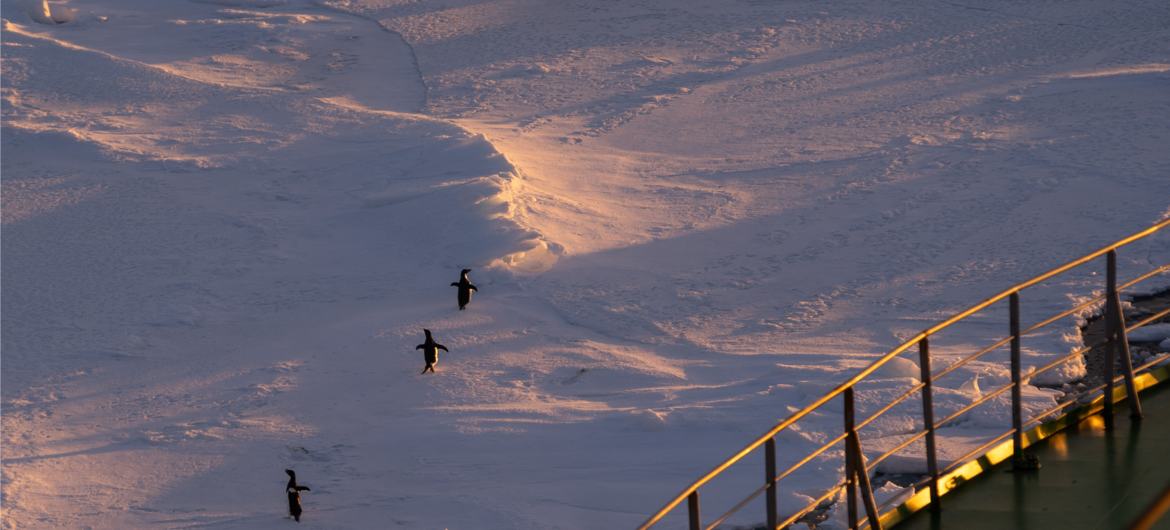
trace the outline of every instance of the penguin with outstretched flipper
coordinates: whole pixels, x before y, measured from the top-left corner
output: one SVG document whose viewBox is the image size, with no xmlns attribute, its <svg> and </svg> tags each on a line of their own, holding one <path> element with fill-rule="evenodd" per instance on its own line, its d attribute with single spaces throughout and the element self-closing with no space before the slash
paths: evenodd
<svg viewBox="0 0 1170 530">
<path fill-rule="evenodd" d="M 470 283 L 468 275 L 471 269 L 463 269 L 461 272 L 461 277 L 459 282 L 453 282 L 449 285 L 458 287 L 458 305 L 460 310 L 464 310 L 466 306 L 471 300 L 472 292 L 477 292 L 478 290 L 476 286 Z"/>
<path fill-rule="evenodd" d="M 446 347 L 436 342 L 433 338 L 430 330 L 424 328 L 425 338 L 425 342 L 415 347 L 417 349 L 423 349 L 424 353 L 425 367 L 421 373 L 424 374 L 429 370 L 435 374 L 435 366 L 438 360 L 438 350 L 449 351 Z"/>
<path fill-rule="evenodd" d="M 295 473 L 292 469 L 286 469 L 285 472 L 290 477 L 286 487 L 290 515 L 298 522 L 302 513 L 302 508 L 300 502 L 300 491 L 310 491 L 309 487 L 297 485 Z"/>
</svg>

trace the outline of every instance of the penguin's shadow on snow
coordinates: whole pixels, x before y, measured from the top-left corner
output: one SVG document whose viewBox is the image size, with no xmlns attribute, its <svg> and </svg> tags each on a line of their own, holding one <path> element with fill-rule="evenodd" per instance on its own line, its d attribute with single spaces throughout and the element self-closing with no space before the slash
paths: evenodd
<svg viewBox="0 0 1170 530">
<path fill-rule="evenodd" d="M 138 444 L 131 442 L 116 442 L 104 446 L 79 450 L 50 454 L 11 458 L 4 458 L 4 464 L 17 464 L 71 457 L 74 456 L 90 456 L 131 450 L 138 448 Z"/>
</svg>

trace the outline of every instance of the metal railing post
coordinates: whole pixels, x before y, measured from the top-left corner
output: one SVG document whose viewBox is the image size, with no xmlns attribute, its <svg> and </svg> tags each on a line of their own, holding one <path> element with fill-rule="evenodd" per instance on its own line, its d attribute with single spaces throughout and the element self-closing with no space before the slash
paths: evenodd
<svg viewBox="0 0 1170 530">
<path fill-rule="evenodd" d="M 923 415 L 926 432 L 925 441 L 928 472 L 931 479 L 929 485 L 932 511 L 939 509 L 939 495 L 938 486 L 939 478 L 936 449 L 932 394 L 932 381 L 929 351 L 929 339 L 925 337 L 919 341 L 920 373 L 923 386 L 922 391 Z"/>
<path fill-rule="evenodd" d="M 776 468 L 776 446 L 774 438 L 770 438 L 765 443 L 765 471 L 767 487 L 766 496 L 766 519 L 769 530 L 775 530 L 778 525 L 777 505 Z"/>
<path fill-rule="evenodd" d="M 703 530 L 700 519 L 699 500 L 699 494 L 697 489 L 688 496 L 688 505 L 689 527 L 690 530 Z"/>
<path fill-rule="evenodd" d="M 1018 460 L 1023 456 L 1023 437 L 1021 405 L 1022 386 L 1020 354 L 1021 356 L 1020 317 L 1019 293 L 1012 293 L 1009 300 L 1010 314 L 1011 349 L 1011 373 L 1012 389 L 1011 393 L 1012 407 L 1013 449 L 1014 458 Z"/>
<path fill-rule="evenodd" d="M 853 449 L 847 437 L 845 447 L 845 464 L 848 525 L 851 530 L 857 530 L 856 478 L 855 461 L 852 455 Z M 854 431 L 854 412 L 853 387 L 845 388 L 843 395 L 844 405 L 844 431 L 847 434 Z"/>
<path fill-rule="evenodd" d="M 859 437 L 855 430 L 849 437 L 849 443 L 853 446 L 854 470 L 856 474 L 860 493 L 866 512 L 870 530 L 881 530 L 881 526 L 877 506 L 873 494 L 873 489 L 868 474 L 862 449 L 861 448 Z"/>
<path fill-rule="evenodd" d="M 1140 419 L 1142 415 L 1142 409 L 1139 397 L 1135 387 L 1132 363 L 1122 308 L 1117 288 L 1116 269 L 1116 252 L 1112 250 L 1107 253 L 1107 294 L 1106 305 L 1112 307 L 1112 311 L 1106 310 L 1106 317 L 1112 319 L 1112 326 L 1113 332 L 1109 337 L 1109 349 L 1120 358 L 1129 404 L 1131 418 Z M 1112 390 L 1111 377 L 1108 391 Z"/>
<path fill-rule="evenodd" d="M 848 525 L 851 530 L 857 530 L 856 480 L 855 460 L 852 456 L 853 448 L 846 437 L 845 447 L 845 464 Z M 853 387 L 845 388 L 843 395 L 844 407 L 844 430 L 846 434 L 853 432 L 855 416 L 854 411 Z"/>
<path fill-rule="evenodd" d="M 1105 302 L 1106 333 L 1107 341 L 1105 347 L 1102 371 L 1102 378 L 1105 385 L 1103 393 L 1103 416 L 1106 430 L 1113 430 L 1113 390 L 1114 368 L 1114 339 L 1116 335 L 1115 320 L 1112 316 L 1113 306 L 1107 295 Z"/>
<path fill-rule="evenodd" d="M 866 513 L 870 528 L 880 530 L 881 527 L 869 477 L 859 439 L 855 426 L 854 395 L 854 389 L 850 387 L 844 390 L 845 444 L 845 453 L 849 503 L 848 507 L 850 528 L 857 528 L 856 499 L 856 490 L 859 489 Z"/>
</svg>

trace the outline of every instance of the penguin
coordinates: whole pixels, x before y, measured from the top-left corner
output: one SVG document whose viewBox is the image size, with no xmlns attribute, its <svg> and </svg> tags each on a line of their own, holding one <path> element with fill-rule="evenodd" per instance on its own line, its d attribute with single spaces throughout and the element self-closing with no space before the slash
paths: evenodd
<svg viewBox="0 0 1170 530">
<path fill-rule="evenodd" d="M 424 328 L 425 338 L 425 342 L 415 347 L 417 349 L 423 349 L 424 353 L 425 367 L 421 373 L 425 374 L 429 369 L 432 373 L 436 373 L 434 367 L 438 360 L 438 350 L 449 351 L 446 347 L 434 341 L 430 330 Z"/>
<path fill-rule="evenodd" d="M 449 285 L 458 287 L 458 304 L 460 310 L 464 310 L 466 305 L 470 302 L 472 291 L 477 292 L 478 291 L 476 286 L 470 283 L 468 276 L 472 269 L 463 269 L 461 272 L 461 277 L 459 282 L 453 282 Z"/>
<path fill-rule="evenodd" d="M 302 513 L 302 508 L 300 502 L 300 491 L 310 491 L 309 487 L 297 485 L 295 473 L 292 469 L 286 469 L 285 472 L 290 477 L 286 487 L 290 515 L 298 522 Z"/>
</svg>

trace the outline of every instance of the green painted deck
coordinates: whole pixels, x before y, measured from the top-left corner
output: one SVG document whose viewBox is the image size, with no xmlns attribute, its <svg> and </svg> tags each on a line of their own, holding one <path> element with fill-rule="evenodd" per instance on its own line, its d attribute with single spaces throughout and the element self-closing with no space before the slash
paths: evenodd
<svg viewBox="0 0 1170 530">
<path fill-rule="evenodd" d="M 1170 481 L 1170 389 L 1170 385 L 1160 385 L 1141 393 L 1145 420 L 1132 422 L 1125 402 L 1118 403 L 1114 430 L 1106 433 L 1101 415 L 1093 416 L 1029 449 L 1039 457 L 1042 468 L 1038 471 L 1012 473 L 1009 463 L 1001 464 L 941 498 L 941 513 L 934 514 L 926 508 L 896 527 L 900 530 L 950 529 L 1125 529 Z M 1170 516 L 1166 516 L 1153 527 L 1170 530 Z"/>
</svg>

